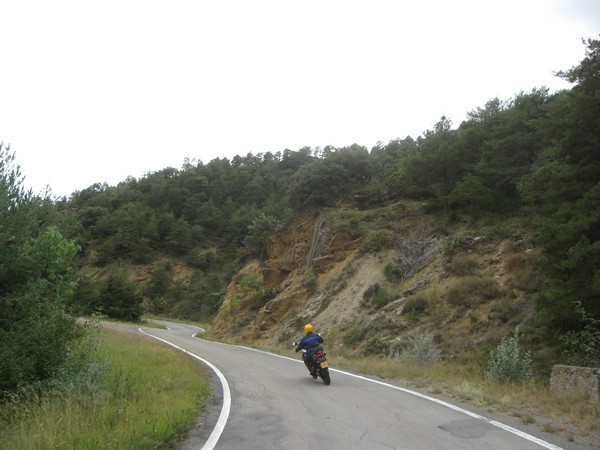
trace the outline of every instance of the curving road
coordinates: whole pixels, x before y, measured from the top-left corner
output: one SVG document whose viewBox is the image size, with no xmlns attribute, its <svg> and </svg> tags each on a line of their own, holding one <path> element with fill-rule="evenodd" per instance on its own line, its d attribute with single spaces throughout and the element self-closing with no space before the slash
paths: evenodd
<svg viewBox="0 0 600 450">
<path fill-rule="evenodd" d="M 391 381 L 384 382 L 332 369 L 332 385 L 326 386 L 319 380 L 312 380 L 301 361 L 243 347 L 224 344 L 193 338 L 198 329 L 190 325 L 162 322 L 168 329 L 139 329 L 144 333 L 180 349 L 208 364 L 218 374 L 216 387 L 217 399 L 214 406 L 210 407 L 203 426 L 197 428 L 194 447 L 188 442 L 184 448 L 225 449 L 366 449 L 370 450 L 383 449 L 558 449 L 562 448 L 547 441 L 564 443 L 558 436 L 544 433 L 544 440 L 446 402 L 403 388 Z"/>
</svg>

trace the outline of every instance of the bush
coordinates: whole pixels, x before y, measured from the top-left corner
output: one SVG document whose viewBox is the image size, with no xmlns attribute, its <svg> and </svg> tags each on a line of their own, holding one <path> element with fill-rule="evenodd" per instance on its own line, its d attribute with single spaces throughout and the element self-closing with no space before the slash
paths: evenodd
<svg viewBox="0 0 600 450">
<path fill-rule="evenodd" d="M 393 232 L 389 230 L 380 230 L 373 232 L 369 233 L 363 242 L 360 248 L 362 253 L 374 253 L 380 251 L 385 248 L 389 248 L 393 246 L 395 241 L 395 237 Z"/>
<path fill-rule="evenodd" d="M 491 305 L 490 310 L 488 317 L 489 319 L 496 320 L 500 321 L 502 323 L 509 323 L 513 319 L 518 316 L 519 311 L 523 304 L 514 300 L 506 299 L 502 299 L 497 302 L 495 302 Z"/>
<path fill-rule="evenodd" d="M 268 303 L 272 299 L 276 296 L 276 292 L 269 288 L 265 288 L 259 290 L 254 296 L 250 305 L 250 309 L 255 311 L 260 309 Z"/>
<path fill-rule="evenodd" d="M 467 257 L 460 256 L 452 258 L 449 264 L 445 268 L 453 274 L 460 276 L 476 275 L 478 268 L 478 264 L 476 260 L 471 257 Z"/>
<path fill-rule="evenodd" d="M 581 317 L 581 321 L 584 326 L 582 330 L 576 331 L 570 331 L 565 335 L 560 338 L 566 345 L 567 353 L 571 362 L 580 366 L 593 367 L 600 367 L 600 321 L 586 313 L 580 302 L 576 302 L 575 310 Z"/>
<path fill-rule="evenodd" d="M 251 293 L 255 293 L 259 291 L 260 285 L 260 280 L 257 274 L 250 274 L 242 277 L 239 283 L 239 287 L 242 294 L 247 295 Z"/>
<path fill-rule="evenodd" d="M 517 326 L 514 333 L 509 339 L 503 338 L 495 351 L 491 351 L 487 374 L 489 378 L 497 381 L 516 382 L 524 382 L 531 378 L 532 374 L 532 368 L 530 355 L 529 351 L 522 355 L 520 349 L 518 339 L 519 329 Z"/>
<path fill-rule="evenodd" d="M 505 272 L 511 275 L 510 282 L 511 287 L 528 292 L 536 292 L 542 290 L 544 285 L 544 278 L 538 267 L 537 257 L 531 254 L 521 253 L 506 257 L 503 266 Z"/>
<path fill-rule="evenodd" d="M 312 267 L 307 269 L 304 275 L 303 284 L 307 290 L 308 294 L 313 294 L 316 292 L 318 284 L 318 275 Z"/>
<path fill-rule="evenodd" d="M 349 330 L 349 331 L 345 333 L 343 337 L 343 341 L 344 345 L 348 346 L 352 346 L 357 343 L 363 338 L 364 334 L 364 330 L 362 330 L 358 327 L 354 327 Z"/>
<path fill-rule="evenodd" d="M 387 264 L 384 268 L 384 274 L 388 282 L 393 283 L 398 283 L 402 281 L 404 276 L 404 272 L 402 268 L 397 264 Z"/>
<path fill-rule="evenodd" d="M 417 335 L 409 338 L 408 344 L 399 355 L 399 358 L 405 360 L 422 364 L 431 364 L 440 361 L 441 351 L 435 346 L 433 334 L 425 334 L 423 335 Z"/>
<path fill-rule="evenodd" d="M 496 281 L 490 278 L 478 277 L 467 277 L 458 284 L 449 289 L 446 295 L 446 299 L 449 304 L 456 306 L 460 306 L 467 307 L 477 303 L 492 299 L 499 296 L 501 291 Z"/>
<path fill-rule="evenodd" d="M 381 308 L 386 305 L 393 300 L 393 295 L 384 287 L 382 287 L 378 284 L 374 284 L 367 289 L 363 294 L 363 300 L 365 305 L 371 305 L 377 309 Z"/>
<path fill-rule="evenodd" d="M 164 297 L 167 293 L 172 282 L 171 269 L 171 264 L 167 259 L 157 264 L 153 269 L 151 273 L 150 278 L 145 288 L 145 294 L 151 298 L 157 298 Z"/>
<path fill-rule="evenodd" d="M 422 313 L 426 311 L 429 305 L 429 301 L 427 297 L 423 294 L 417 294 L 407 298 L 404 307 L 404 312 L 411 312 Z"/>
<path fill-rule="evenodd" d="M 110 317 L 127 321 L 139 321 L 142 314 L 142 302 L 143 298 L 138 289 L 137 284 L 133 281 L 128 281 L 125 270 L 117 267 L 113 267 L 109 271 L 107 278 L 101 288 L 99 299 L 99 307 L 103 313 Z"/>
</svg>

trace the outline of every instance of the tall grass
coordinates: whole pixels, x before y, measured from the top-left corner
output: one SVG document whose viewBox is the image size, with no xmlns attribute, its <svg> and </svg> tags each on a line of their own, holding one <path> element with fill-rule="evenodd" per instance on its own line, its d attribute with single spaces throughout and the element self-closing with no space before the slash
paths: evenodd
<svg viewBox="0 0 600 450">
<path fill-rule="evenodd" d="M 165 346 L 136 335 L 103 330 L 101 334 L 101 362 L 91 367 L 85 378 L 50 392 L 40 393 L 32 392 L 24 393 L 19 398 L 2 404 L 0 412 L 0 449 L 44 449 L 48 448 L 73 449 L 147 449 L 166 448 L 175 442 L 192 427 L 209 394 L 206 370 L 192 359 Z"/>
</svg>

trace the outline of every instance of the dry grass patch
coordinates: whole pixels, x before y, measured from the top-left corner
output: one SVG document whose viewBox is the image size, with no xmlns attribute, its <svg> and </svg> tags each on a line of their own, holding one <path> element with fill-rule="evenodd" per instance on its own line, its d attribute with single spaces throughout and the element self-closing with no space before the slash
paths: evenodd
<svg viewBox="0 0 600 450">
<path fill-rule="evenodd" d="M 479 274 L 479 264 L 475 258 L 468 256 L 454 256 L 451 260 L 446 266 L 446 270 L 455 275 L 460 276 L 471 276 Z"/>
<path fill-rule="evenodd" d="M 507 256 L 503 261 L 503 268 L 506 273 L 510 275 L 510 284 L 513 288 L 528 292 L 533 292 L 541 289 L 543 285 L 543 278 L 537 267 L 539 258 L 535 252 L 528 253 L 518 253 Z"/>
<path fill-rule="evenodd" d="M 471 276 L 463 278 L 448 289 L 445 295 L 446 302 L 451 305 L 466 308 L 500 296 L 501 290 L 497 282 L 491 278 L 483 277 Z"/>
</svg>

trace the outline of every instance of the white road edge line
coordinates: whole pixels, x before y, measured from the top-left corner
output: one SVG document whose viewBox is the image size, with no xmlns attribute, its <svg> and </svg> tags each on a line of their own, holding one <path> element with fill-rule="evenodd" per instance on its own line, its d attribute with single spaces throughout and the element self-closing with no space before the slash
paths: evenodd
<svg viewBox="0 0 600 450">
<path fill-rule="evenodd" d="M 337 369 L 330 368 L 331 371 L 373 383 L 400 391 L 433 402 L 494 426 L 537 444 L 545 448 L 552 450 L 565 450 L 560 447 L 517 429 L 510 426 L 478 414 L 444 401 L 404 388 L 380 381 L 351 373 Z M 220 418 L 203 450 L 212 450 L 216 444 L 223 430 L 229 414 L 231 398 L 227 381 L 220 371 L 213 365 L 207 361 L 167 341 L 152 335 L 146 333 L 140 328 L 141 332 L 166 343 L 206 363 L 219 377 L 223 386 L 224 396 L 224 403 Z M 213 341 L 208 342 L 224 345 L 233 346 L 256 352 L 265 354 L 299 363 L 300 360 L 277 354 L 240 345 L 227 344 Z M 226 409 L 225 399 L 226 397 L 225 392 L 226 390 L 229 404 L 227 407 L 227 413 L 214 442 L 211 447 L 207 447 L 210 440 L 215 434 Z M 193 335 L 195 339 L 204 340 Z"/>
<path fill-rule="evenodd" d="M 218 368 L 208 361 L 164 339 L 158 337 L 146 332 L 142 328 L 138 328 L 140 332 L 148 336 L 158 340 L 179 350 L 206 364 L 217 376 L 221 383 L 223 391 L 223 404 L 220 415 L 214 428 L 202 450 L 213 450 L 217 443 L 223 431 L 229 417 L 231 406 L 231 392 L 227 380 Z"/>
<path fill-rule="evenodd" d="M 530 441 L 550 450 L 563 450 L 562 448 L 510 426 L 478 414 L 444 401 L 404 388 L 362 376 L 354 374 L 337 369 L 330 368 L 329 370 L 359 379 L 404 392 L 405 393 L 416 396 L 449 408 L 474 418 L 480 420 Z M 289 357 L 247 347 L 243 346 L 236 346 L 242 348 L 269 355 L 298 362 L 300 361 Z"/>
</svg>

